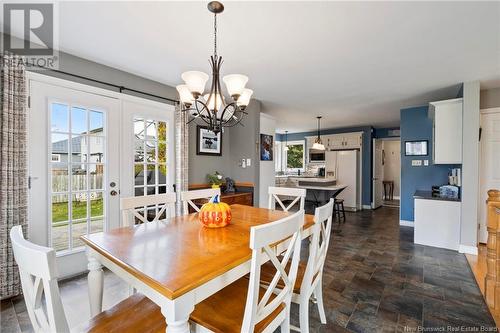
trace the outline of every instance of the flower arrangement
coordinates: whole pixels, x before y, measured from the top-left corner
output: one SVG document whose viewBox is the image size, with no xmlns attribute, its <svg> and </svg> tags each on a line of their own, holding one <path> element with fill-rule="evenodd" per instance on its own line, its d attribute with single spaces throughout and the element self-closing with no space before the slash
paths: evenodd
<svg viewBox="0 0 500 333">
<path fill-rule="evenodd" d="M 218 188 L 223 183 L 223 179 L 224 177 L 217 171 L 216 170 L 214 174 L 207 174 L 207 178 L 210 185 L 212 185 L 212 188 Z"/>
</svg>

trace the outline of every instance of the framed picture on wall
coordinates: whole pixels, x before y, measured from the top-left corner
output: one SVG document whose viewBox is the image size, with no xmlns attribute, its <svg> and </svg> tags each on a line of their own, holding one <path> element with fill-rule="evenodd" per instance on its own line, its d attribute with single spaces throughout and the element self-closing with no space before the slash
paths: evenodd
<svg viewBox="0 0 500 333">
<path fill-rule="evenodd" d="M 416 141 L 405 141 L 405 156 L 427 156 L 428 154 L 428 140 L 420 140 Z"/>
<path fill-rule="evenodd" d="M 260 135 L 260 160 L 263 161 L 273 161 L 273 135 L 261 134 Z"/>
<path fill-rule="evenodd" d="M 197 134 L 196 155 L 203 155 L 222 156 L 222 132 L 217 133 L 217 134 L 209 130 L 205 127 L 201 126 L 197 126 Z"/>
</svg>

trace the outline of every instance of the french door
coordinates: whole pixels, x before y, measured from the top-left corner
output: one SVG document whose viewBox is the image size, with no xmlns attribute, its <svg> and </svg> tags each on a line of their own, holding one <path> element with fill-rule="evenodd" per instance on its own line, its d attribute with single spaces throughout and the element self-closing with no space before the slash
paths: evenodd
<svg viewBox="0 0 500 333">
<path fill-rule="evenodd" d="M 173 108 L 166 105 L 133 97 L 123 98 L 121 94 L 115 94 L 82 85 L 67 83 L 63 80 L 51 79 L 46 81 L 31 79 L 29 88 L 31 101 L 29 112 L 28 154 L 30 182 L 29 236 L 31 241 L 41 245 L 53 247 L 56 251 L 60 276 L 69 276 L 85 271 L 87 263 L 84 248 L 80 236 L 120 227 L 119 198 L 137 195 L 148 195 L 173 191 L 174 178 L 173 123 Z"/>
</svg>

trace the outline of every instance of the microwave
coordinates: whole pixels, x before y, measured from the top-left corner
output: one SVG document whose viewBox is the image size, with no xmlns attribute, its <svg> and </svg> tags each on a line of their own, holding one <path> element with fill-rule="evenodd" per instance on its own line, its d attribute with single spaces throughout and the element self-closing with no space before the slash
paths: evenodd
<svg viewBox="0 0 500 333">
<path fill-rule="evenodd" d="M 320 150 L 310 149 L 309 152 L 309 162 L 325 162 L 325 152 L 324 150 Z"/>
</svg>

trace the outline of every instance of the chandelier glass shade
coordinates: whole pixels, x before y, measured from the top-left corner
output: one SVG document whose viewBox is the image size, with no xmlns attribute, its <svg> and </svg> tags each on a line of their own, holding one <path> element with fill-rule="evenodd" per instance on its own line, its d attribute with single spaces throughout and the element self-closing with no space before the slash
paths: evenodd
<svg viewBox="0 0 500 333">
<path fill-rule="evenodd" d="M 241 74 L 233 74 L 227 75 L 222 78 L 226 88 L 228 97 L 225 96 L 221 88 L 220 77 L 220 70 L 222 62 L 222 57 L 217 54 L 217 14 L 222 13 L 224 6 L 219 1 L 213 1 L 208 4 L 208 8 L 210 12 L 214 13 L 214 53 L 210 58 L 210 62 L 212 69 L 212 78 L 209 91 L 205 94 L 205 87 L 210 75 L 199 71 L 192 71 L 184 72 L 181 76 L 185 84 L 176 86 L 182 106 L 182 111 L 190 113 L 191 118 L 188 123 L 193 122 L 206 127 L 215 133 L 222 131 L 223 127 L 232 127 L 241 123 L 242 118 L 246 115 L 245 109 L 250 102 L 253 90 L 246 88 L 248 77 Z"/>
</svg>

